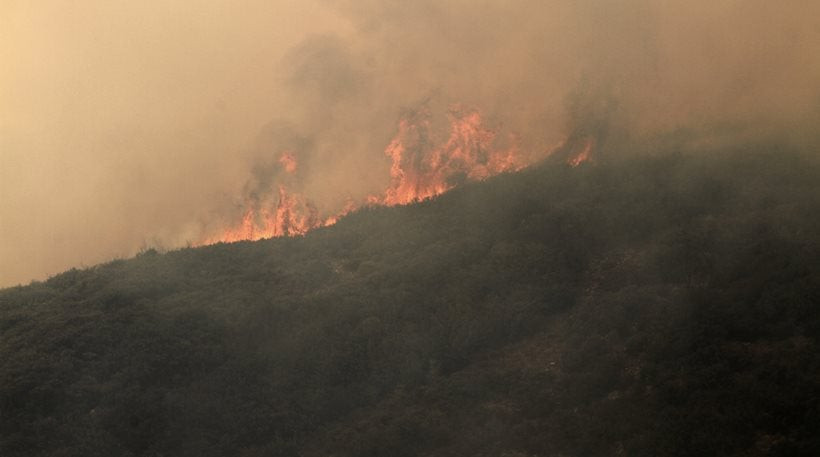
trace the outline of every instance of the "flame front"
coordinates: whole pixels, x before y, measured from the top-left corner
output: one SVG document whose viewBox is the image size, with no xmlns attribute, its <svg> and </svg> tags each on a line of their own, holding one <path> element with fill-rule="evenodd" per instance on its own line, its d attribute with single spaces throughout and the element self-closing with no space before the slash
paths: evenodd
<svg viewBox="0 0 820 457">
<path fill-rule="evenodd" d="M 449 132 L 438 139 L 433 128 L 430 114 L 426 111 L 413 112 L 401 119 L 395 136 L 385 149 L 385 154 L 392 161 L 389 170 L 390 181 L 388 187 L 379 193 L 371 195 L 359 202 L 349 199 L 341 210 L 322 215 L 316 206 L 304 195 L 289 190 L 285 184 L 277 184 L 275 201 L 261 201 L 257 198 L 247 199 L 241 220 L 218 235 L 205 240 L 202 244 L 302 235 L 314 228 L 332 225 L 345 215 L 364 205 L 402 205 L 433 198 L 469 180 L 482 180 L 499 173 L 518 170 L 529 164 L 519 155 L 515 140 L 506 142 L 512 145 L 501 147 L 496 146 L 497 133 L 487 127 L 478 111 L 455 106 L 449 113 Z M 286 151 L 280 156 L 278 163 L 284 173 L 293 176 L 299 165 L 294 152 Z M 571 164 L 575 165 L 589 158 L 590 142 L 582 153 L 572 159 Z"/>
<path fill-rule="evenodd" d="M 377 201 L 385 205 L 405 204 L 426 199 L 443 193 L 467 179 L 480 180 L 504 171 L 522 168 L 516 159 L 515 150 L 494 150 L 493 145 L 496 134 L 485 127 L 478 112 L 453 110 L 450 115 L 450 130 L 448 140 L 438 147 L 433 140 L 429 119 L 422 115 L 420 119 L 401 119 L 398 134 L 384 151 L 392 160 L 390 171 L 391 185 Z"/>
</svg>

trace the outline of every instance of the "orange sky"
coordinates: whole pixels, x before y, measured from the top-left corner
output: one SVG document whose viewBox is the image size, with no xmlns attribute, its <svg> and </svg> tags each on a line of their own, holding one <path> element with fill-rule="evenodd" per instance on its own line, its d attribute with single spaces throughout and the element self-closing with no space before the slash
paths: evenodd
<svg viewBox="0 0 820 457">
<path fill-rule="evenodd" d="M 274 117 L 280 94 L 270 81 L 276 78 L 277 67 L 285 51 L 303 39 L 306 31 L 344 30 L 344 23 L 328 11 L 308 1 L 93 1 L 5 1 L 0 2 L 0 145 L 0 286 L 41 278 L 75 265 L 87 265 L 131 254 L 155 237 L 166 243 L 184 242 L 186 223 L 217 194 L 240 184 L 243 162 L 233 159 L 266 122 Z"/>
<path fill-rule="evenodd" d="M 300 137 L 309 146 L 304 187 L 321 200 L 366 194 L 389 166 L 383 153 L 402 110 L 424 101 L 435 107 L 457 102 L 482 110 L 488 122 L 518 135 L 525 147 L 535 151 L 554 144 L 590 114 L 568 112 L 568 98 L 600 93 L 617 100 L 617 122 L 639 134 L 724 122 L 762 122 L 793 134 L 803 129 L 816 136 L 820 99 L 820 2 L 745 0 L 654 1 L 500 0 L 209 0 L 115 1 L 1 0 L 0 11 L 0 287 L 42 279 L 73 266 L 86 266 L 133 254 L 148 246 L 178 247 L 201 238 L 204 228 L 223 217 L 281 145 Z"/>
</svg>

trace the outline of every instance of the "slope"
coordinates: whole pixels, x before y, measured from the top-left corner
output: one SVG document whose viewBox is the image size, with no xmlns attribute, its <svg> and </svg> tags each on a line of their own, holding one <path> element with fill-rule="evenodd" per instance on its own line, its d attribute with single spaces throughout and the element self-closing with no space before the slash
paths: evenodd
<svg viewBox="0 0 820 457">
<path fill-rule="evenodd" d="M 223 244 L 162 254 L 149 250 L 134 258 L 67 272 L 40 283 L 0 291 L 0 454 L 7 456 L 430 455 L 789 455 L 820 451 L 816 426 L 820 421 L 820 311 L 820 169 L 815 162 L 776 145 L 759 145 L 711 154 L 624 157 L 574 168 L 552 163 L 465 186 L 433 200 L 402 207 L 364 209 L 304 237 Z"/>
</svg>

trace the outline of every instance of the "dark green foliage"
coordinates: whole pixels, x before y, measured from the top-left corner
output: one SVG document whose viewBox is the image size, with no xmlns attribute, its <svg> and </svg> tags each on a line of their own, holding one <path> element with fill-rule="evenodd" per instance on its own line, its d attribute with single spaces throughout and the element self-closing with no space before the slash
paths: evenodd
<svg viewBox="0 0 820 457">
<path fill-rule="evenodd" d="M 817 455 L 820 451 L 820 188 L 820 169 L 815 161 L 772 148 L 772 152 L 726 151 L 715 155 L 624 158 L 571 168 L 553 163 L 463 187 L 439 198 L 407 207 L 362 209 L 329 228 L 296 238 L 218 245 L 161 254 L 148 250 L 135 258 L 64 273 L 44 282 L 0 291 L 0 456 L 188 456 L 641 455 Z"/>
</svg>

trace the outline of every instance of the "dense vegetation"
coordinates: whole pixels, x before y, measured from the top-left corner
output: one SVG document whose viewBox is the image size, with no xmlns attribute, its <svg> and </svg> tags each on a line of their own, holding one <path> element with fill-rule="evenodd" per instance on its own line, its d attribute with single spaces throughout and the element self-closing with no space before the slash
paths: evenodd
<svg viewBox="0 0 820 457">
<path fill-rule="evenodd" d="M 0 291 L 0 456 L 345 456 L 820 455 L 820 169 L 815 161 L 772 146 L 704 154 L 622 158 L 574 168 L 550 163 L 458 189 L 435 200 L 405 207 L 365 209 L 305 237 L 219 245 L 160 254 L 154 251 L 84 270 L 72 270 L 40 283 Z"/>
</svg>

